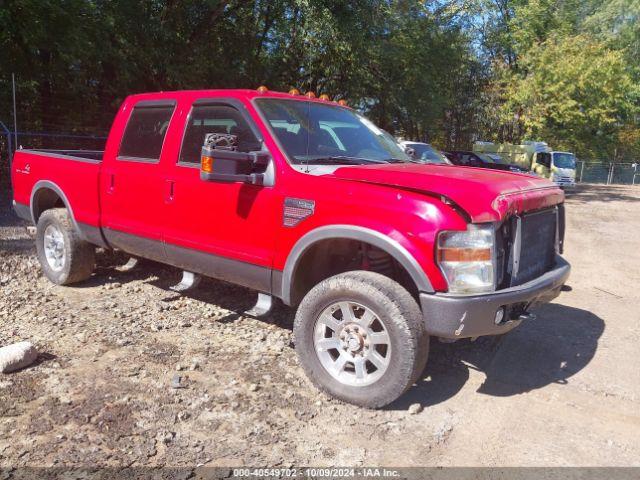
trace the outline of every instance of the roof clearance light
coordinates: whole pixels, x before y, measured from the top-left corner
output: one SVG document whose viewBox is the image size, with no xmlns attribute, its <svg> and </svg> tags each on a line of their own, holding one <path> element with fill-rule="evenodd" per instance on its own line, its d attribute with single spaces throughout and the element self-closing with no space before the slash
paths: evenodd
<svg viewBox="0 0 640 480">
<path fill-rule="evenodd" d="M 262 85 L 263 86 L 258 87 L 257 91 L 260 93 L 264 93 L 268 92 L 268 88 L 266 86 Z"/>
<path fill-rule="evenodd" d="M 327 94 L 323 94 L 319 96 L 320 100 L 326 101 L 330 101 L 330 99 L 328 95 Z"/>
<path fill-rule="evenodd" d="M 315 98 L 316 96 L 314 92 L 312 91 L 310 91 L 305 94 L 306 97 L 312 99 L 310 98 Z"/>
<path fill-rule="evenodd" d="M 298 89 L 294 88 L 291 88 L 288 93 L 291 95 L 300 95 L 300 91 Z"/>
<path fill-rule="evenodd" d="M 342 106 L 347 106 L 347 104 L 346 100 L 342 99 L 341 98 L 338 102 L 339 105 Z"/>
</svg>

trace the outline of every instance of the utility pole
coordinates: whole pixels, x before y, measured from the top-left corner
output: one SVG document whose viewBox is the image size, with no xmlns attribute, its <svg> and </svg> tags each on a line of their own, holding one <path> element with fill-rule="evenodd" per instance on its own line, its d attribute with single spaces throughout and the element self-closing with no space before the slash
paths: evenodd
<svg viewBox="0 0 640 480">
<path fill-rule="evenodd" d="M 12 73 L 13 96 L 13 106 L 14 128 L 14 145 L 17 150 L 18 146 L 18 142 L 17 125 L 17 120 L 16 97 L 16 92 L 15 75 L 16 74 Z"/>
</svg>

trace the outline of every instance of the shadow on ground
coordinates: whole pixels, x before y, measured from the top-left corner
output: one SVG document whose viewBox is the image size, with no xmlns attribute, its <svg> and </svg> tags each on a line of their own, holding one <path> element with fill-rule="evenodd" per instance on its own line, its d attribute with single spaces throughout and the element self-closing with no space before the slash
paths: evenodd
<svg viewBox="0 0 640 480">
<path fill-rule="evenodd" d="M 0 239 L 0 250 L 5 250 L 14 252 L 19 253 L 27 252 L 33 249 L 35 252 L 35 245 L 33 240 L 29 238 L 25 239 L 20 238 L 18 239 Z"/>
<path fill-rule="evenodd" d="M 33 241 L 29 237 L 25 228 L 27 224 L 15 215 L 11 206 L 10 193 L 10 188 L 6 185 L 0 182 L 0 250 L 10 251 L 20 253 L 27 252 L 34 246 Z"/>
<path fill-rule="evenodd" d="M 446 345 L 432 337 L 429 361 L 419 381 L 410 391 L 387 408 L 405 410 L 413 403 L 419 403 L 426 407 L 443 402 L 456 395 L 469 379 L 470 370 L 482 371 L 487 377 L 477 393 L 498 396 L 510 396 L 545 387 L 550 384 L 567 384 L 572 376 L 584 368 L 594 356 L 604 328 L 604 320 L 588 311 L 555 303 L 542 306 L 536 310 L 537 318 L 505 335 L 497 337 L 482 337 L 473 342 L 467 339 Z M 256 298 L 255 292 L 228 283 L 204 278 L 197 289 L 180 294 L 176 293 L 164 298 L 165 303 L 175 301 L 183 296 L 222 307 L 232 312 L 218 321 L 234 321 L 241 317 L 245 311 L 251 308 Z M 157 263 L 144 261 L 131 272 L 119 272 L 106 266 L 82 286 L 94 286 L 111 282 L 125 283 L 134 279 L 141 280 L 167 291 L 180 280 L 180 271 Z M 292 329 L 294 310 L 278 303 L 272 313 L 260 320 L 284 328 Z"/>
<path fill-rule="evenodd" d="M 181 270 L 170 266 L 148 260 L 140 259 L 138 265 L 130 271 L 118 271 L 118 265 L 124 265 L 129 257 L 120 252 L 100 251 L 97 257 L 97 265 L 96 274 L 86 281 L 73 286 L 79 288 L 94 287 L 116 283 L 125 285 L 130 282 L 141 281 L 154 286 L 170 294 L 161 300 L 166 303 L 171 303 L 183 298 L 188 298 L 217 306 L 230 311 L 228 315 L 215 321 L 220 322 L 232 322 L 238 319 L 254 306 L 257 299 L 257 292 L 232 284 L 203 276 L 198 288 L 180 293 L 171 291 L 171 287 L 178 284 L 181 278 Z M 274 307 L 270 315 L 259 319 L 265 322 L 284 328 L 292 329 L 294 311 L 275 299 Z"/>
<path fill-rule="evenodd" d="M 528 323 L 501 337 L 482 337 L 474 342 L 463 340 L 450 344 L 443 344 L 432 338 L 429 362 L 418 383 L 405 395 L 388 408 L 393 409 L 406 409 L 411 403 L 420 403 L 425 407 L 443 402 L 457 394 L 469 378 L 470 370 L 478 370 L 486 374 L 486 379 L 479 389 L 479 393 L 495 396 L 510 396 L 545 387 L 550 384 L 567 384 L 572 376 L 584 368 L 594 356 L 598 345 L 598 341 L 604 330 L 604 320 L 588 311 L 559 304 L 549 304 L 536 309 L 537 319 Z"/>
<path fill-rule="evenodd" d="M 420 403 L 425 407 L 444 402 L 458 393 L 468 380 L 470 370 L 477 370 L 486 374 L 486 379 L 479 389 L 479 393 L 496 396 L 510 396 L 541 388 L 553 383 L 566 384 L 569 378 L 584 368 L 594 356 L 604 328 L 603 320 L 589 311 L 553 303 L 536 309 L 537 318 L 505 335 L 497 337 L 482 337 L 473 342 L 467 339 L 450 344 L 442 344 L 435 338 L 431 338 L 431 349 L 427 366 L 416 386 L 387 408 L 404 410 L 413 403 Z M 136 280 L 143 281 L 171 293 L 162 300 L 169 303 L 185 297 L 222 307 L 232 313 L 216 321 L 229 322 L 235 321 L 251 308 L 257 297 L 254 291 L 216 280 L 204 278 L 197 289 L 181 293 L 173 293 L 169 288 L 180 281 L 180 270 L 150 261 L 143 261 L 131 271 L 122 272 L 109 265 L 126 263 L 127 257 L 105 252 L 99 258 L 99 267 L 96 275 L 77 287 L 93 287 L 117 282 L 123 284 Z M 280 327 L 292 329 L 294 310 L 278 303 L 271 314 L 260 320 Z"/>
</svg>

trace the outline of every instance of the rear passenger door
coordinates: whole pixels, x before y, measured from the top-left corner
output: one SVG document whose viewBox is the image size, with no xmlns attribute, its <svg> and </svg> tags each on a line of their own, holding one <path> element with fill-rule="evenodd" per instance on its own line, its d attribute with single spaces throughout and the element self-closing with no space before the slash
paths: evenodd
<svg viewBox="0 0 640 480">
<path fill-rule="evenodd" d="M 241 152 L 259 151 L 263 148 L 262 135 L 241 102 L 231 99 L 201 99 L 190 105 L 180 149 L 168 174 L 172 195 L 168 203 L 164 235 L 169 263 L 185 269 L 229 281 L 263 291 L 270 291 L 271 271 L 275 242 L 275 232 L 281 221 L 282 209 L 273 186 L 264 186 L 237 182 L 227 183 L 200 180 L 200 163 L 201 151 L 206 135 L 212 133 L 232 134 L 237 136 L 237 150 Z"/>
<path fill-rule="evenodd" d="M 102 170 L 101 185 L 101 207 L 105 237 L 110 244 L 131 253 L 162 261 L 166 260 L 166 256 L 162 241 L 162 227 L 165 217 L 165 181 L 160 162 L 166 137 L 176 106 L 174 99 L 160 101 L 141 101 L 135 104 L 128 119 L 116 157 L 106 162 Z"/>
</svg>

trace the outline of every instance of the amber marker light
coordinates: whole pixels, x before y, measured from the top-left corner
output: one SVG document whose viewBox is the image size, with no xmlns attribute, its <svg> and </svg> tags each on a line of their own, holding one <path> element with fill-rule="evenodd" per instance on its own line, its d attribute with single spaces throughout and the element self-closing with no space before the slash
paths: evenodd
<svg viewBox="0 0 640 480">
<path fill-rule="evenodd" d="M 263 86 L 259 86 L 257 90 L 260 93 L 264 93 L 268 92 L 268 88 L 266 86 L 262 85 Z"/>
<path fill-rule="evenodd" d="M 338 102 L 339 105 L 342 106 L 347 106 L 347 104 L 346 100 L 342 99 L 341 98 Z"/>
<path fill-rule="evenodd" d="M 319 99 L 325 101 L 330 101 L 330 99 L 328 95 L 327 94 L 324 94 L 320 95 Z"/>
<path fill-rule="evenodd" d="M 439 262 L 466 262 L 489 261 L 491 260 L 491 248 L 440 248 L 438 251 Z"/>
<path fill-rule="evenodd" d="M 291 95 L 300 95 L 300 91 L 298 89 L 294 88 L 291 88 L 288 93 Z"/>
<path fill-rule="evenodd" d="M 213 171 L 213 157 L 203 155 L 202 157 L 201 155 L 201 170 L 206 173 L 212 173 Z"/>
<path fill-rule="evenodd" d="M 316 96 L 314 92 L 312 91 L 310 91 L 305 94 L 306 97 L 312 99 L 310 98 L 315 98 Z"/>
</svg>

